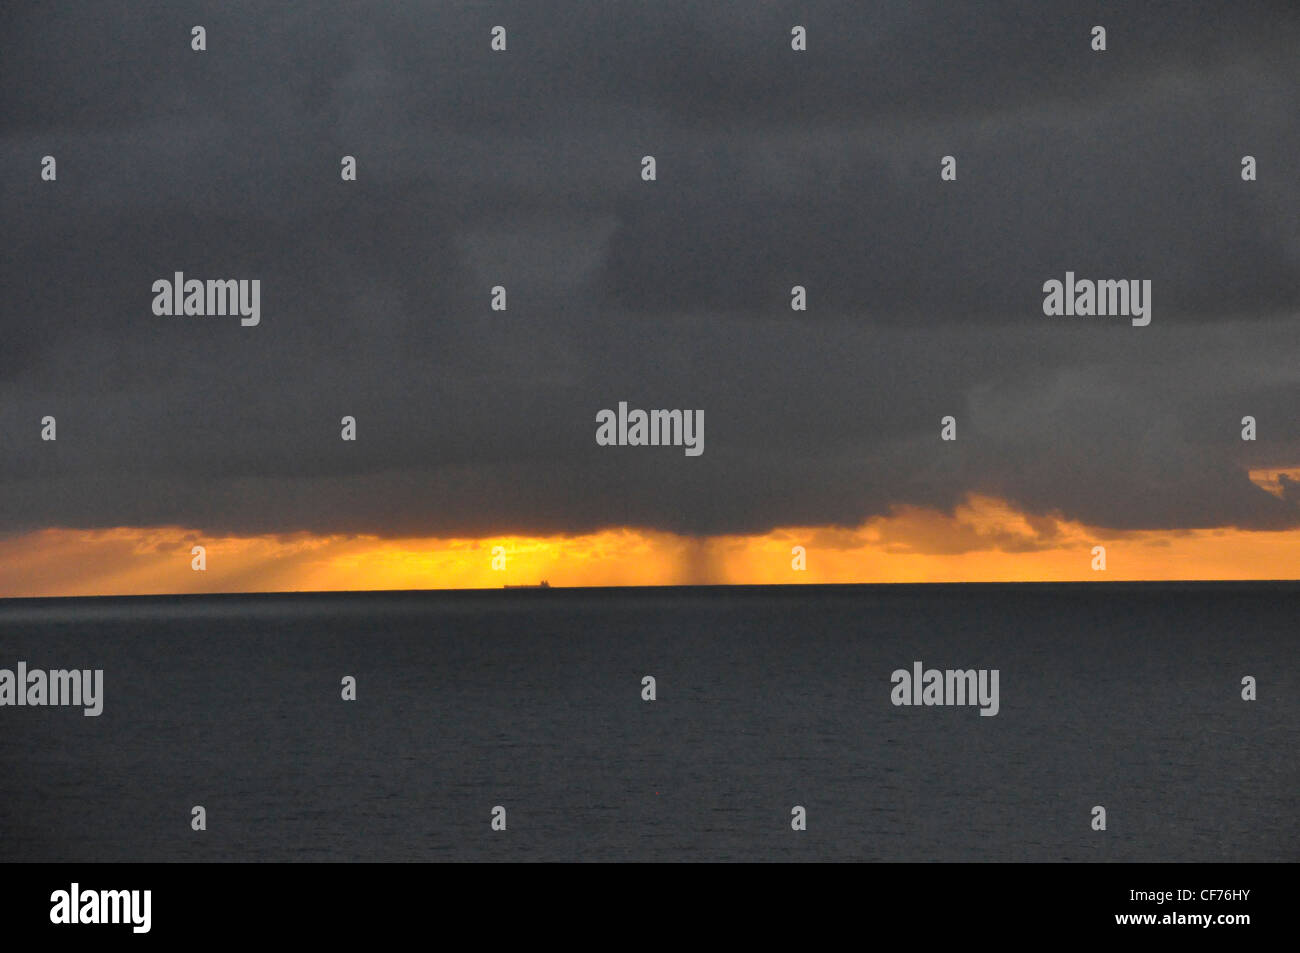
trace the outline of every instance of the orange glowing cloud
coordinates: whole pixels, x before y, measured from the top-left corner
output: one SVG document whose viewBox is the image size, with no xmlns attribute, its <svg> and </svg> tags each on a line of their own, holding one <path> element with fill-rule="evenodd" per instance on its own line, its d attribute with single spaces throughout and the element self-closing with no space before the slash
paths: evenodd
<svg viewBox="0 0 1300 953">
<path fill-rule="evenodd" d="M 574 536 L 464 539 L 296 535 L 212 537 L 179 528 L 50 529 L 0 540 L 0 597 L 280 591 L 484 588 L 546 580 L 553 586 L 914 582 L 1085 581 L 1300 578 L 1300 531 L 1254 532 L 1231 529 L 1109 532 L 1059 518 L 1025 515 L 1001 500 L 973 495 L 952 513 L 905 506 L 856 528 L 815 527 L 781 528 L 764 534 L 694 538 L 646 530 L 614 529 Z M 1106 546 L 1107 571 L 1092 571 L 1092 547 Z M 193 571 L 191 549 L 197 544 L 206 548 L 206 571 Z M 805 570 L 795 569 L 796 547 L 803 547 Z M 504 553 L 504 569 L 494 568 L 494 554 Z"/>
<path fill-rule="evenodd" d="M 1249 471 L 1249 477 L 1254 484 L 1264 490 L 1280 498 L 1285 498 L 1285 490 L 1284 481 L 1300 485 L 1300 467 L 1283 467 L 1281 468 L 1264 468 Z"/>
</svg>

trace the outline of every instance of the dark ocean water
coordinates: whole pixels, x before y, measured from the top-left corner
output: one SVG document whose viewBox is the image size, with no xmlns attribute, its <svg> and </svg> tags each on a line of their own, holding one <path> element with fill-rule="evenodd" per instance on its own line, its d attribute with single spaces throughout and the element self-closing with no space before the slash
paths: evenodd
<svg viewBox="0 0 1300 953">
<path fill-rule="evenodd" d="M 105 704 L 98 719 L 69 708 L 0 707 L 0 860 L 771 860 L 1300 861 L 1300 681 L 1297 665 L 1300 584 L 1277 584 L 793 587 L 179 597 L 0 601 L 0 668 L 103 668 Z M 917 660 L 932 668 L 998 668 L 1000 713 L 981 718 L 976 707 L 894 707 L 889 675 Z M 1258 701 L 1241 700 L 1243 675 L 1258 678 Z M 208 830 L 191 831 L 191 806 L 206 807 Z M 792 806 L 807 808 L 807 831 L 790 830 Z M 357 701 L 341 700 L 342 676 L 357 677 Z M 1107 831 L 1090 829 L 1092 806 L 1107 808 Z M 641 700 L 641 678 L 657 678 L 657 701 Z M 495 805 L 507 808 L 507 831 L 489 828 Z"/>
</svg>

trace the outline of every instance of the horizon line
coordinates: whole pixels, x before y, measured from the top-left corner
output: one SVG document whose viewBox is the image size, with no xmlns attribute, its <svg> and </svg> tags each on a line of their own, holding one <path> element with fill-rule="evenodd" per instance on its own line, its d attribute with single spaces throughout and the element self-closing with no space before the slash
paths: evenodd
<svg viewBox="0 0 1300 953">
<path fill-rule="evenodd" d="M 1107 588 L 1217 586 L 1244 587 L 1263 585 L 1291 584 L 1300 586 L 1300 578 L 1205 579 L 953 581 L 859 582 L 787 583 L 713 583 L 646 585 L 567 586 L 551 584 L 545 588 L 532 585 L 484 587 L 386 589 L 315 589 L 247 590 L 220 592 L 167 592 L 116 594 L 88 594 L 53 596 L 0 596 L 0 604 L 89 600 L 193 599 L 241 597 L 383 595 L 479 594 L 494 593 L 517 595 L 560 591 L 573 592 L 602 592 L 684 590 L 780 590 L 888 588 L 992 588 L 1075 587 Z"/>
</svg>

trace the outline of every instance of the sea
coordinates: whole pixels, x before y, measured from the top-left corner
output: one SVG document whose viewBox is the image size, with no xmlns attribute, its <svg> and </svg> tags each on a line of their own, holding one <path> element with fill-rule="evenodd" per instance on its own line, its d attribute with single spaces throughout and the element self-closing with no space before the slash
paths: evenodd
<svg viewBox="0 0 1300 953">
<path fill-rule="evenodd" d="M 1300 583 L 1221 583 L 791 586 L 439 591 L 0 600 L 0 669 L 102 669 L 103 714 L 87 718 L 80 707 L 0 706 L 0 861 L 658 861 L 1175 861 L 1300 861 Z M 979 705 L 896 705 L 894 673 L 923 668 L 998 671 L 998 714 L 981 716 Z"/>
</svg>

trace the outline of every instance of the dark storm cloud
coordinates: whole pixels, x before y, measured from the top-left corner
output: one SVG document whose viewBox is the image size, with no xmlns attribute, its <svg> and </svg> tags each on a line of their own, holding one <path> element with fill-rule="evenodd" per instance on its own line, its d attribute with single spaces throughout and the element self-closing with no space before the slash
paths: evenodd
<svg viewBox="0 0 1300 953">
<path fill-rule="evenodd" d="M 855 524 L 898 503 L 952 507 L 972 490 L 1109 528 L 1298 525 L 1293 483 L 1280 500 L 1249 483 L 1248 468 L 1298 464 L 1300 213 L 1295 183 L 1300 15 L 1292 4 L 1143 4 L 1138 12 L 1075 4 L 499 4 L 135 4 L 123 11 L 39 6 L 0 13 L 0 194 L 6 222 L 0 361 L 0 533 L 38 527 L 178 523 L 208 532 L 334 531 L 415 534 L 579 531 L 621 523 L 696 533 L 754 531 L 790 524 Z M 1153 324 L 1042 316 L 1042 282 L 1069 269 L 1083 277 L 1152 279 Z M 263 324 L 240 329 L 237 319 L 152 316 L 150 284 L 180 269 L 193 278 L 261 278 Z M 595 412 L 618 404 L 705 409 L 705 453 L 595 446 Z M 498 22 L 510 29 L 510 52 L 490 54 L 487 30 Z M 789 51 L 791 24 L 808 25 L 810 52 Z M 359 182 L 339 182 L 340 155 L 358 156 Z M 809 313 L 788 310 L 792 284 L 808 287 Z M 942 415 L 958 416 L 959 442 L 938 441 Z M 1092 24 L 1108 26 L 1109 51 L 1087 49 Z M 39 158 L 58 157 L 58 183 L 38 181 Z M 337 439 L 341 415 L 357 416 L 358 443 Z M 189 27 L 208 27 L 208 53 L 189 51 Z M 641 155 L 658 157 L 659 182 L 639 181 Z M 957 156 L 958 182 L 939 182 L 939 157 Z M 1241 155 L 1259 158 L 1260 181 L 1240 181 Z M 509 288 L 509 312 L 489 311 L 488 290 Z M 1238 439 L 1243 414 L 1259 419 L 1259 442 Z M 59 441 L 38 440 L 43 415 L 58 417 Z"/>
</svg>

